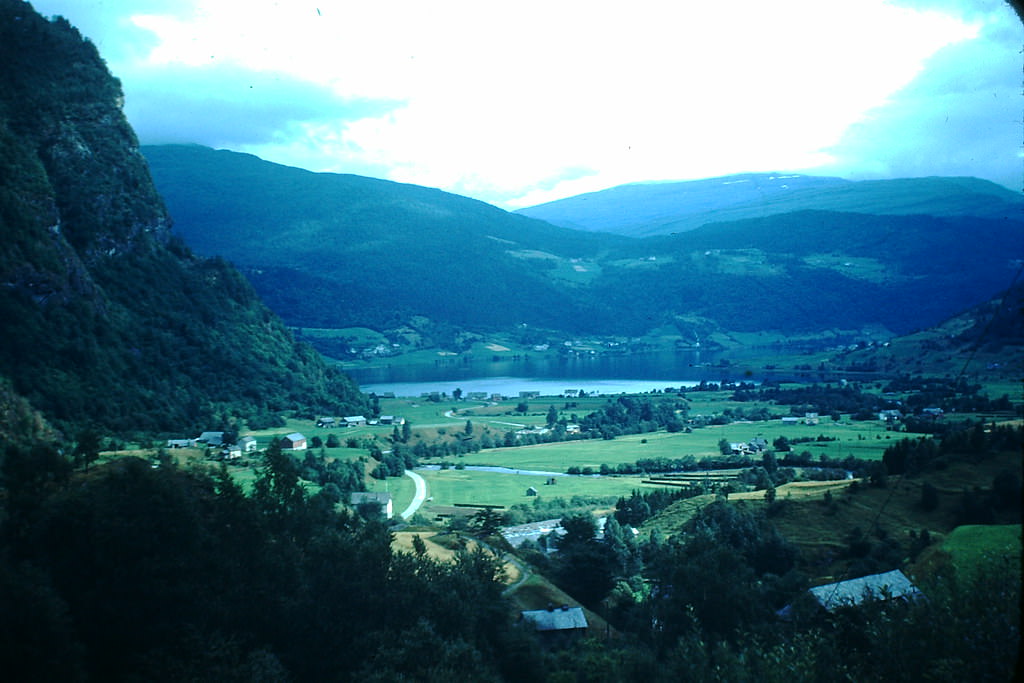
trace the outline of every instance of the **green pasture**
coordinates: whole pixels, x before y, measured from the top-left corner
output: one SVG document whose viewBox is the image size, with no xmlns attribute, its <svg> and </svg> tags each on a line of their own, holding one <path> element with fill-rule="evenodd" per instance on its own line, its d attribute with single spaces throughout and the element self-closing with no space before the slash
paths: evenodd
<svg viewBox="0 0 1024 683">
<path fill-rule="evenodd" d="M 455 427 L 461 429 L 468 419 L 473 422 L 474 428 L 486 426 L 492 430 L 503 434 L 508 431 L 531 426 L 545 426 L 549 406 L 555 406 L 560 416 L 568 420 L 574 414 L 581 418 L 599 408 L 607 399 L 601 398 L 569 399 L 577 406 L 565 409 L 567 399 L 560 397 L 542 397 L 535 399 L 512 398 L 496 403 L 464 400 L 433 402 L 423 399 L 398 398 L 394 399 L 381 399 L 380 404 L 381 413 L 403 417 L 410 422 L 414 432 L 419 428 L 430 429 Z M 526 402 L 529 408 L 526 414 L 515 412 L 521 400 Z"/>
<path fill-rule="evenodd" d="M 562 472 L 570 466 L 599 468 L 603 464 L 614 465 L 650 458 L 682 458 L 689 455 L 698 458 L 720 455 L 718 443 L 722 438 L 732 442 L 747 442 L 759 435 L 770 443 L 781 435 L 790 439 L 819 436 L 838 437 L 838 441 L 793 444 L 795 452 L 810 451 L 816 460 L 823 454 L 831 458 L 844 458 L 851 455 L 860 459 L 880 459 L 886 447 L 906 435 L 887 431 L 877 422 L 834 423 L 828 420 L 817 425 L 783 425 L 779 420 L 765 422 L 745 422 L 699 428 L 688 434 L 661 432 L 622 436 L 610 441 L 592 439 L 560 442 L 521 447 L 491 449 L 465 456 L 465 463 Z"/>
<path fill-rule="evenodd" d="M 1005 566 L 1019 575 L 1021 566 L 1021 558 L 1022 542 L 1021 537 L 1022 527 L 1020 523 L 1007 525 L 966 525 L 957 527 L 947 536 L 942 545 L 942 549 L 950 554 L 954 566 L 960 575 L 967 577 L 984 565 L 994 564 L 998 566 Z"/>
<path fill-rule="evenodd" d="M 545 476 L 449 469 L 445 470 L 416 470 L 427 481 L 428 497 L 434 498 L 427 505 L 451 506 L 457 504 L 490 504 L 508 506 L 520 503 L 531 503 L 538 498 L 549 499 L 556 497 L 570 498 L 575 495 L 600 497 L 627 496 L 635 489 L 665 488 L 642 483 L 644 477 L 632 476 L 587 477 L 583 476 L 558 476 L 555 485 L 546 484 L 549 478 Z M 538 490 L 538 496 L 529 496 L 525 493 L 530 486 Z"/>
<path fill-rule="evenodd" d="M 722 414 L 728 409 L 734 410 L 740 410 L 746 413 L 765 407 L 774 415 L 790 415 L 788 406 L 780 406 L 768 401 L 748 401 L 744 402 L 731 400 L 732 390 L 725 391 L 690 391 L 685 394 L 685 399 L 689 406 L 689 417 L 700 415 L 708 416 Z"/>
<path fill-rule="evenodd" d="M 358 448 L 348 448 L 344 445 L 350 437 L 359 440 L 377 440 L 381 449 L 386 450 L 391 444 L 383 440 L 392 433 L 393 426 L 369 425 L 354 427 L 346 427 L 342 425 L 321 428 L 316 426 L 314 422 L 309 420 L 287 419 L 285 426 L 263 430 L 242 432 L 239 436 L 254 436 L 257 440 L 257 446 L 260 451 L 266 449 L 274 438 L 279 438 L 294 432 L 302 433 L 310 444 L 314 436 L 319 436 L 324 443 L 331 433 L 337 436 L 342 445 L 337 448 L 325 448 L 326 456 L 350 459 L 369 454 L 369 450 Z"/>
</svg>

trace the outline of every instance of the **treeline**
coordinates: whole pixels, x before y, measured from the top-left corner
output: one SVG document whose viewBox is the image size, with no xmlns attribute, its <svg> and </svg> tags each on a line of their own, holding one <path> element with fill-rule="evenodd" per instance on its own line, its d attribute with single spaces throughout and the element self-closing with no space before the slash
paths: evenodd
<svg viewBox="0 0 1024 683">
<path fill-rule="evenodd" d="M 502 513 L 502 524 L 509 526 L 523 524 L 536 521 L 559 518 L 579 514 L 590 514 L 594 509 L 610 505 L 616 500 L 613 496 L 574 495 L 568 498 L 561 496 L 545 496 L 536 496 L 531 503 L 519 503 L 511 506 Z"/>
<path fill-rule="evenodd" d="M 572 517 L 562 521 L 565 532 L 553 556 L 529 549 L 523 554 L 559 581 L 559 585 L 602 614 L 620 634 L 616 639 L 588 639 L 561 650 L 548 663 L 548 680 L 611 681 L 815 681 L 835 679 L 913 681 L 931 677 L 961 680 L 1011 680 L 1020 636 L 1020 578 L 992 566 L 979 567 L 973 578 L 924 580 L 918 583 L 928 599 L 911 602 L 887 601 L 824 613 L 806 592 L 809 577 L 800 570 L 798 549 L 779 534 L 767 517 L 743 505 L 718 501 L 705 506 L 670 540 L 655 532 L 644 540 L 625 532 L 617 518 L 608 519 L 603 538 L 598 538 L 591 520 Z M 866 573 L 888 569 L 903 556 L 891 540 L 853 529 L 836 551 Z"/>
<path fill-rule="evenodd" d="M 900 440 L 886 448 L 883 454 L 883 461 L 889 474 L 912 476 L 931 469 L 942 469 L 953 461 L 966 459 L 978 461 L 993 453 L 1019 451 L 1024 443 L 1024 426 L 986 424 L 979 421 L 970 426 L 946 433 L 940 438 L 924 437 Z"/>
<path fill-rule="evenodd" d="M 650 491 L 642 491 L 634 490 L 628 498 L 620 497 L 616 503 L 614 517 L 620 524 L 638 527 L 646 520 L 658 514 L 674 502 L 697 495 L 694 491 L 680 488 L 681 489 L 657 489 Z"/>
<path fill-rule="evenodd" d="M 527 634 L 514 627 L 510 609 L 501 595 L 501 565 L 487 553 L 459 551 L 454 562 L 437 562 L 423 555 L 393 553 L 387 528 L 335 509 L 337 495 L 330 483 L 315 495 L 308 494 L 300 479 L 302 462 L 272 446 L 249 496 L 223 471 L 182 470 L 130 457 L 78 474 L 54 446 L 40 445 L 27 450 L 9 446 L 3 454 L 0 543 L 0 665 L 9 680 L 216 680 L 239 681 L 264 680 L 513 680 L 536 669 L 542 658 Z"/>
<path fill-rule="evenodd" d="M 836 416 L 846 413 L 858 420 L 875 419 L 879 410 L 898 407 L 897 403 L 862 391 L 856 384 L 852 383 L 843 386 L 827 384 L 813 384 L 799 387 L 783 388 L 776 383 L 765 382 L 760 388 L 744 387 L 737 389 L 732 396 L 733 401 L 773 401 L 779 404 L 790 406 L 791 414 L 801 416 L 808 412 L 816 412 L 822 415 Z"/>
</svg>

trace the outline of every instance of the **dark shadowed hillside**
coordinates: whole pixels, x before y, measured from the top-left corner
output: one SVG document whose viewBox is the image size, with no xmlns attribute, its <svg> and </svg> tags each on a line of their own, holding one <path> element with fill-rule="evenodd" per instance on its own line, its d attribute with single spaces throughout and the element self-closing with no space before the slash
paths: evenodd
<svg viewBox="0 0 1024 683">
<path fill-rule="evenodd" d="M 224 261 L 196 258 L 170 231 L 171 220 L 153 185 L 133 132 L 122 115 L 120 84 L 107 71 L 94 46 L 64 20 L 46 21 L 20 0 L 0 1 L 0 192 L 0 309 L 6 334 L 0 350 L 0 375 L 58 426 L 77 427 L 88 424 L 114 431 L 184 430 L 302 406 L 361 407 L 363 399 L 349 379 L 327 368 L 310 348 L 297 346 L 284 326 L 257 298 L 247 281 Z"/>
</svg>

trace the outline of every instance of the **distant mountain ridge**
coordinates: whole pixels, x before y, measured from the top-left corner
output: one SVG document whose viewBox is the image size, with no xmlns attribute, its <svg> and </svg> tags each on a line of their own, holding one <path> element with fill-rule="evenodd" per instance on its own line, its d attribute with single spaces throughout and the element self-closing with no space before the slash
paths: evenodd
<svg viewBox="0 0 1024 683">
<path fill-rule="evenodd" d="M 1024 221 L 955 215 L 954 206 L 940 209 L 952 215 L 890 215 L 805 209 L 711 224 L 674 234 L 638 238 L 561 228 L 441 191 L 354 176 L 309 173 L 236 153 L 191 146 L 143 147 L 155 180 L 177 220 L 175 230 L 199 253 L 223 256 L 240 265 L 265 302 L 292 326 L 330 328 L 364 326 L 380 331 L 401 328 L 415 317 L 427 317 L 451 339 L 457 330 L 547 329 L 563 335 L 642 335 L 654 329 L 677 331 L 681 337 L 706 339 L 708 334 L 773 330 L 784 335 L 883 329 L 895 334 L 928 327 L 1005 289 L 1017 259 L 1024 258 Z M 800 193 L 844 191 L 852 184 L 835 179 L 810 179 Z M 914 200 L 911 187 L 898 184 L 904 205 L 927 210 L 935 191 Z M 999 192 L 976 213 L 999 213 L 1005 202 Z M 776 193 L 790 205 L 788 189 Z"/>
<path fill-rule="evenodd" d="M 1024 197 L 992 182 L 979 179 L 938 177 L 883 180 L 848 181 L 840 178 L 790 174 L 743 174 L 695 181 L 629 184 L 522 209 L 518 213 L 566 227 L 640 237 L 687 231 L 707 224 L 758 218 L 805 210 L 852 212 L 877 215 L 975 216 L 979 218 L 1020 220 L 1024 213 Z"/>
</svg>

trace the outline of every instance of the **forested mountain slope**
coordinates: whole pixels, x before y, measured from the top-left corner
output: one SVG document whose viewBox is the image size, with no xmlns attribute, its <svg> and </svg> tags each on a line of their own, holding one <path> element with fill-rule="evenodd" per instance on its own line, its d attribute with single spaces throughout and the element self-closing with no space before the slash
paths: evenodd
<svg viewBox="0 0 1024 683">
<path fill-rule="evenodd" d="M 745 220 L 807 210 L 849 212 L 876 215 L 910 215 L 1020 220 L 1024 212 L 1024 197 L 997 184 L 976 178 L 950 178 L 940 177 L 858 181 L 794 174 L 743 174 L 695 181 L 629 184 L 522 209 L 518 213 L 567 227 L 639 237 L 684 232 L 707 224 Z"/>
<path fill-rule="evenodd" d="M 173 210 L 178 231 L 198 253 L 223 256 L 245 269 L 266 302 L 293 325 L 330 326 L 343 319 L 349 323 L 379 327 L 396 324 L 418 313 L 460 325 L 509 326 L 523 321 L 551 325 L 568 315 L 581 314 L 584 308 L 546 275 L 555 258 L 591 257 L 622 238 L 575 232 L 506 212 L 487 204 L 434 189 L 346 174 L 316 173 L 266 162 L 253 156 L 195 146 L 155 146 L 143 148 L 158 186 Z"/>
<path fill-rule="evenodd" d="M 653 315 L 658 310 L 685 300 L 691 313 L 718 320 L 722 328 L 734 330 L 852 328 L 873 322 L 899 334 L 928 327 L 993 296 L 1010 285 L 1024 255 L 1024 222 L 966 217 L 892 216 L 816 211 L 802 211 L 756 219 L 709 225 L 679 234 L 634 241 L 620 252 L 621 259 L 606 267 L 592 285 L 602 300 L 634 315 Z"/>
<path fill-rule="evenodd" d="M 198 253 L 224 256 L 242 267 L 263 299 L 288 323 L 296 326 L 397 328 L 416 315 L 459 328 L 478 330 L 509 329 L 522 323 L 566 334 L 639 335 L 656 328 L 675 329 L 688 340 L 715 331 L 775 331 L 785 334 L 813 334 L 828 330 L 885 329 L 898 334 L 930 326 L 1005 289 L 1024 250 L 1024 221 L 966 215 L 878 215 L 867 212 L 804 210 L 714 224 L 673 234 L 638 239 L 554 227 L 441 191 L 355 176 L 314 173 L 273 164 L 248 155 L 188 146 L 143 147 L 156 181 L 177 219 L 176 228 Z M 803 192 L 841 192 L 858 185 L 836 179 L 794 179 Z M 996 191 L 990 204 L 969 209 L 978 214 L 998 214 L 1006 198 Z M 904 202 L 934 205 L 926 193 L 917 198 L 906 188 Z M 620 210 L 623 221 L 634 207 L 642 219 L 645 207 L 626 202 Z M 718 200 L 712 191 L 706 197 L 709 206 Z"/>
<path fill-rule="evenodd" d="M 171 220 L 154 186 L 134 135 L 121 110 L 122 96 L 119 82 L 110 75 L 95 48 L 62 18 L 49 23 L 20 0 L 1 0 L 0 9 L 0 173 L 0 311 L 6 335 L 0 350 L 0 375 L 58 426 L 73 428 L 90 425 L 114 431 L 186 430 L 297 406 L 341 409 L 361 407 L 363 399 L 349 379 L 325 366 L 312 349 L 296 345 L 287 329 L 257 298 L 250 285 L 226 261 L 198 259 L 170 232 Z"/>
</svg>

